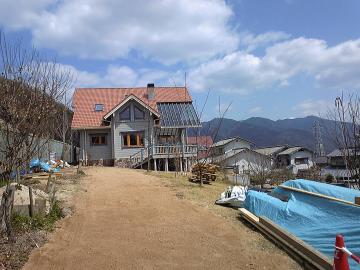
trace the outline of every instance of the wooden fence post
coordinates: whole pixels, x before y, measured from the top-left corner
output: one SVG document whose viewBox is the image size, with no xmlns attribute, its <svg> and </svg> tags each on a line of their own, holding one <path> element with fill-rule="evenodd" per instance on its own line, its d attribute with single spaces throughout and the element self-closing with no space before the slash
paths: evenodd
<svg viewBox="0 0 360 270">
<path fill-rule="evenodd" d="M 34 207 L 33 198 L 32 187 L 29 187 L 29 198 L 30 202 L 29 207 L 29 213 L 30 217 L 33 217 L 34 215 Z"/>
</svg>

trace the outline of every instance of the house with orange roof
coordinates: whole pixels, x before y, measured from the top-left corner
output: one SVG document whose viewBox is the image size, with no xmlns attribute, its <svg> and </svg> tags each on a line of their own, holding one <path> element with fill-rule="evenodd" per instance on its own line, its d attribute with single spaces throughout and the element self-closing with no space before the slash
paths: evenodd
<svg viewBox="0 0 360 270">
<path fill-rule="evenodd" d="M 202 126 L 193 105 L 191 97 L 186 87 L 156 87 L 152 84 L 148 84 L 147 87 L 125 88 L 79 88 L 75 90 L 73 97 L 73 106 L 74 114 L 71 127 L 73 132 L 77 132 L 79 136 L 80 148 L 79 159 L 89 165 L 100 162 L 106 165 L 126 164 L 135 168 L 141 167 L 167 171 L 173 169 L 177 163 L 180 170 L 187 170 L 197 154 L 197 145 L 189 144 L 187 138 L 187 129 Z"/>
</svg>

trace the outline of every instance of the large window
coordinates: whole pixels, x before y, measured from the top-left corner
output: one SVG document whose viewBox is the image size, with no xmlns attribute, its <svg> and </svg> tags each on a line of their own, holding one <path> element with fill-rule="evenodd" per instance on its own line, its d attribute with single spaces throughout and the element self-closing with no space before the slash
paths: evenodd
<svg viewBox="0 0 360 270">
<path fill-rule="evenodd" d="M 127 107 L 120 112 L 120 120 L 130 120 L 130 106 Z"/>
<path fill-rule="evenodd" d="M 91 139 L 91 145 L 95 145 L 93 146 L 100 145 L 106 145 L 107 143 L 106 136 L 107 138 L 106 134 L 92 134 L 94 135 L 90 135 Z"/>
<path fill-rule="evenodd" d="M 144 145 L 144 132 L 125 132 L 127 133 L 122 133 L 122 143 L 123 147 L 143 147 Z"/>
<path fill-rule="evenodd" d="M 140 120 L 145 118 L 145 114 L 143 110 L 142 110 L 136 106 L 134 106 L 134 112 L 135 120 Z"/>
</svg>

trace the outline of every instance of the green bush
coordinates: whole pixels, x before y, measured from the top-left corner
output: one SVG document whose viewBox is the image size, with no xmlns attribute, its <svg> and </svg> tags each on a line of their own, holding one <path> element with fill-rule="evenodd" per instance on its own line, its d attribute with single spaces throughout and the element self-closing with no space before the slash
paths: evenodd
<svg viewBox="0 0 360 270">
<path fill-rule="evenodd" d="M 333 182 L 334 178 L 334 176 L 330 174 L 328 174 L 325 176 L 325 180 L 328 184 L 329 183 Z"/>
<path fill-rule="evenodd" d="M 0 188 L 7 185 L 7 181 L 0 180 Z"/>
<path fill-rule="evenodd" d="M 45 215 L 36 215 L 33 217 L 24 216 L 17 213 L 12 214 L 12 224 L 15 229 L 22 230 L 43 230 L 50 231 L 54 229 L 55 222 L 61 218 L 61 209 L 58 201 L 55 201 L 51 210 L 49 214 Z"/>
</svg>

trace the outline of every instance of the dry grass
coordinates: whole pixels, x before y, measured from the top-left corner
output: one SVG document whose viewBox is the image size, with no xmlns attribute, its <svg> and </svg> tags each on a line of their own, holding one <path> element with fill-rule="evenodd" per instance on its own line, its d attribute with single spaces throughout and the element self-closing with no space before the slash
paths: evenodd
<svg viewBox="0 0 360 270">
<path fill-rule="evenodd" d="M 219 198 L 220 194 L 226 190 L 230 183 L 225 181 L 223 176 L 218 177 L 216 181 L 211 182 L 211 184 L 207 185 L 200 186 L 199 184 L 193 183 L 188 181 L 188 176 L 184 175 L 179 175 L 175 176 L 174 172 L 149 172 L 150 175 L 156 176 L 163 179 L 163 184 L 169 187 L 175 191 L 177 197 L 186 199 L 191 201 L 203 207 L 207 208 L 216 214 L 225 218 L 229 218 L 238 222 L 238 211 L 231 208 L 223 207 L 214 204 L 215 200 Z"/>
<path fill-rule="evenodd" d="M 240 218 L 238 210 L 213 204 L 219 198 L 220 194 L 231 184 L 225 180 L 223 176 L 219 176 L 220 180 L 217 180 L 209 185 L 203 185 L 202 187 L 197 184 L 188 181 L 188 176 L 182 175 L 175 176 L 174 172 L 152 172 L 144 172 L 147 174 L 158 177 L 162 180 L 162 185 L 169 187 L 174 191 L 176 196 L 181 199 L 186 199 L 198 205 L 206 208 L 213 213 L 231 222 L 237 228 L 245 231 L 253 241 L 251 242 L 252 248 L 262 250 L 269 254 L 269 256 L 274 253 L 279 253 L 284 254 L 285 252 L 281 250 L 268 240 L 253 227 L 245 221 Z M 291 269 L 302 269 L 294 260 Z"/>
</svg>

